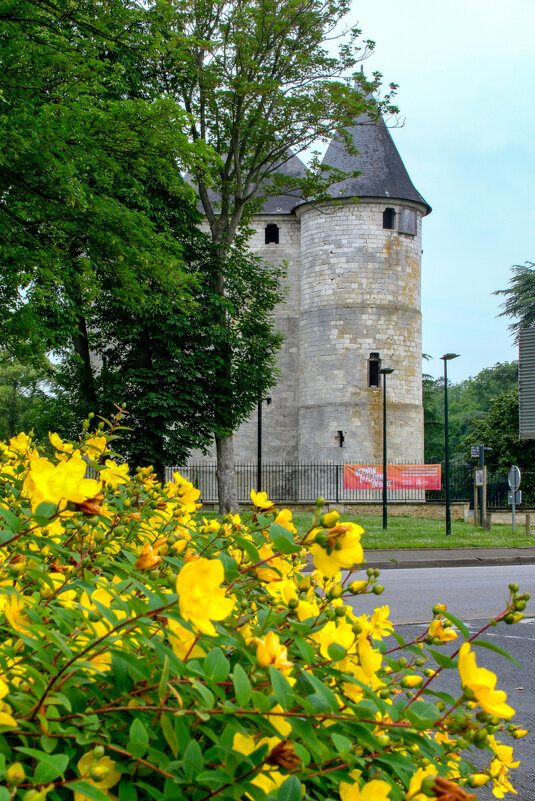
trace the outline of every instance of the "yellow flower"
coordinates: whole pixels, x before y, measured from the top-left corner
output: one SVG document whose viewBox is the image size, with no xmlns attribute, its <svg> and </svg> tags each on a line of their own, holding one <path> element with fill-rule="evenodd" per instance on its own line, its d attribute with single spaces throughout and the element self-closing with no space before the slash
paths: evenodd
<svg viewBox="0 0 535 801">
<path fill-rule="evenodd" d="M 287 576 L 292 568 L 291 564 L 282 557 L 273 555 L 272 546 L 267 543 L 257 550 L 263 564 L 255 569 L 256 576 L 265 582 L 277 581 Z"/>
<path fill-rule="evenodd" d="M 99 789 L 109 796 L 106 791 L 117 783 L 120 779 L 121 775 L 115 768 L 115 762 L 106 756 L 96 760 L 92 752 L 88 752 L 78 761 L 77 766 L 80 774 L 80 778 Z M 75 791 L 74 796 L 74 801 L 90 801 L 89 797 L 80 792 Z"/>
<path fill-rule="evenodd" d="M 284 672 L 289 670 L 293 667 L 293 663 L 288 660 L 287 650 L 286 646 L 282 645 L 277 634 L 273 631 L 269 631 L 264 640 L 256 637 L 257 649 L 256 653 L 258 662 L 261 667 L 267 667 L 271 665 Z"/>
<path fill-rule="evenodd" d="M 251 783 L 263 790 L 266 794 L 274 792 L 282 783 L 286 778 L 286 776 L 268 765 L 264 763 L 258 767 L 258 772 L 249 779 Z M 266 738 L 255 741 L 253 737 L 236 733 L 233 740 L 232 748 L 239 753 L 247 756 L 262 745 L 267 744 L 270 752 L 281 742 L 278 737 Z"/>
<path fill-rule="evenodd" d="M 84 447 L 86 453 L 89 459 L 94 461 L 100 459 L 100 458 L 107 448 L 107 438 L 104 436 L 98 436 L 94 435 L 85 440 Z"/>
<path fill-rule="evenodd" d="M 489 776 L 485 774 L 478 773 L 469 775 L 470 785 L 474 787 L 478 787 L 482 786 L 488 782 L 490 778 Z"/>
<path fill-rule="evenodd" d="M 422 677 L 414 674 L 410 675 L 403 676 L 401 683 L 403 687 L 408 688 L 413 688 L 421 685 L 423 680 Z"/>
<path fill-rule="evenodd" d="M 390 610 L 388 605 L 383 605 L 385 606 L 375 608 L 369 623 L 369 632 L 374 639 L 380 639 L 393 633 L 394 629 L 393 625 L 389 619 L 388 620 Z"/>
<path fill-rule="evenodd" d="M 278 514 L 274 521 L 276 524 L 280 525 L 285 528 L 293 534 L 297 534 L 297 530 L 292 521 L 292 512 L 288 509 L 282 509 Z"/>
<path fill-rule="evenodd" d="M 161 556 L 154 552 L 153 548 L 149 543 L 145 543 L 142 547 L 141 553 L 136 560 L 135 565 L 138 569 L 143 570 L 151 569 L 156 566 L 161 562 L 162 558 Z"/>
<path fill-rule="evenodd" d="M 312 544 L 309 549 L 313 557 L 315 567 L 325 576 L 332 577 L 340 570 L 352 568 L 356 564 L 360 564 L 363 560 L 363 551 L 360 540 L 363 529 L 355 523 L 344 522 L 325 532 L 326 540 L 326 548 L 317 543 Z"/>
<path fill-rule="evenodd" d="M 224 579 L 224 569 L 221 561 L 201 558 L 184 565 L 177 576 L 176 589 L 179 596 L 179 603 L 180 613 L 186 621 L 191 620 L 193 626 L 204 634 L 215 635 L 216 631 L 211 620 L 223 620 L 232 612 L 236 600 L 226 597 L 226 590 L 220 586 Z"/>
<path fill-rule="evenodd" d="M 121 484 L 127 484 L 130 480 L 128 473 L 129 468 L 127 462 L 119 465 L 113 460 L 107 459 L 105 462 L 105 469 L 101 470 L 98 477 L 105 483 L 110 485 L 114 488 Z"/>
<path fill-rule="evenodd" d="M 462 685 L 472 692 L 478 704 L 489 714 L 504 718 L 510 718 L 515 714 L 515 710 L 506 703 L 506 692 L 495 690 L 497 678 L 493 672 L 483 668 L 478 668 L 475 658 L 475 654 L 471 651 L 469 642 L 465 642 L 460 648 L 458 667 Z"/>
<path fill-rule="evenodd" d="M 20 432 L 16 437 L 12 437 L 9 441 L 9 447 L 12 452 L 22 455 L 26 454 L 29 449 L 31 445 L 31 438 L 23 432 Z"/>
<path fill-rule="evenodd" d="M 339 792 L 341 801 L 388 801 L 391 788 L 390 784 L 383 780 L 373 779 L 365 784 L 361 787 L 357 784 L 351 784 L 347 782 L 341 782 L 339 786 Z"/>
<path fill-rule="evenodd" d="M 4 608 L 4 612 L 6 619 L 13 629 L 20 631 L 31 627 L 31 622 L 27 614 L 23 611 L 25 603 L 23 598 L 12 595 L 5 604 Z"/>
<path fill-rule="evenodd" d="M 65 442 L 61 439 L 57 433 L 48 432 L 49 440 L 52 446 L 58 451 L 62 454 L 70 454 L 74 451 L 74 446 L 70 442 Z"/>
<path fill-rule="evenodd" d="M 74 455 L 71 459 L 55 465 L 48 460 L 38 458 L 30 460 L 30 469 L 23 486 L 23 491 L 31 500 L 32 510 L 34 510 L 43 502 L 53 503 L 64 509 L 68 501 L 79 504 L 98 495 L 101 488 L 100 482 L 93 479 L 85 479 L 87 464 L 78 456 Z"/>
<path fill-rule="evenodd" d="M 442 621 L 436 617 L 429 625 L 429 636 L 433 638 L 438 639 L 443 643 L 448 642 L 457 638 L 457 634 L 452 627 L 444 628 Z"/>
<path fill-rule="evenodd" d="M 420 792 L 424 779 L 430 776 L 437 776 L 437 770 L 435 766 L 430 764 L 425 768 L 418 768 L 415 774 L 411 777 L 407 794 L 405 797 L 406 801 L 428 801 L 428 797 Z"/>
<path fill-rule="evenodd" d="M 261 492 L 257 493 L 251 488 L 250 496 L 254 506 L 258 508 L 265 509 L 271 509 L 274 505 L 272 501 L 269 500 L 266 492 Z"/>
<path fill-rule="evenodd" d="M 204 656 L 204 652 L 199 646 L 195 644 L 196 635 L 184 627 L 176 620 L 169 618 L 167 622 L 167 626 L 169 630 L 169 641 L 174 652 L 179 659 L 183 661 L 184 659 L 200 656 Z"/>
<path fill-rule="evenodd" d="M 279 703 L 271 709 L 270 714 L 266 715 L 267 719 L 277 730 L 282 737 L 286 737 L 292 732 L 292 725 L 284 718 L 284 711 Z M 279 714 L 272 714 L 277 713 Z"/>
<path fill-rule="evenodd" d="M 287 606 L 289 601 L 292 600 L 297 599 L 297 594 L 295 582 L 291 579 L 281 579 L 283 580 L 270 582 L 266 587 L 267 592 L 274 598 L 281 603 Z"/>
</svg>

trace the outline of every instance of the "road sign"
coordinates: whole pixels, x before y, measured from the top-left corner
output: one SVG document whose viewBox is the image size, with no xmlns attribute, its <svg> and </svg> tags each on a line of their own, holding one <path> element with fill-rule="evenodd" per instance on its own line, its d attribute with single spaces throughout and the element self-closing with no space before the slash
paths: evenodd
<svg viewBox="0 0 535 801">
<path fill-rule="evenodd" d="M 476 469 L 475 472 L 475 485 L 476 487 L 480 487 L 484 486 L 485 481 L 484 480 L 484 469 L 482 468 L 480 469 Z"/>
<path fill-rule="evenodd" d="M 480 456 L 480 446 L 471 446 L 471 457 L 474 458 L 479 458 Z"/>
<path fill-rule="evenodd" d="M 521 481 L 521 472 L 517 465 L 513 465 L 510 469 L 508 475 L 508 481 L 510 489 L 514 491 L 518 489 L 520 485 Z"/>
<path fill-rule="evenodd" d="M 508 503 L 511 505 L 518 505 L 522 503 L 522 491 L 520 490 L 512 491 L 514 490 L 508 490 Z"/>
</svg>

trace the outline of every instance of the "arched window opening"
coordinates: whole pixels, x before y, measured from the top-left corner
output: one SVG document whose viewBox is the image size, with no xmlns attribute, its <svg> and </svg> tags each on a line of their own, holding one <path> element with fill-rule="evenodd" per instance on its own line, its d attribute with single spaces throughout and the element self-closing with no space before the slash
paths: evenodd
<svg viewBox="0 0 535 801">
<path fill-rule="evenodd" d="M 279 244 L 279 227 L 274 223 L 268 223 L 265 228 L 265 244 Z"/>
<path fill-rule="evenodd" d="M 368 387 L 375 388 L 380 387 L 380 374 L 381 360 L 379 354 L 380 353 L 372 352 L 368 360 Z"/>
<path fill-rule="evenodd" d="M 393 208 L 386 208 L 383 212 L 383 229 L 388 229 L 393 230 L 395 227 L 395 219 L 396 213 Z"/>
</svg>

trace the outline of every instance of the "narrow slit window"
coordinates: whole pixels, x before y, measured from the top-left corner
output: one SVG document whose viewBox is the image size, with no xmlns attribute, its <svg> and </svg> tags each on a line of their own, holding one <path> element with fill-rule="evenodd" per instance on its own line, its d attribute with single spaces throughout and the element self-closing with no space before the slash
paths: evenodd
<svg viewBox="0 0 535 801">
<path fill-rule="evenodd" d="M 414 209 L 402 208 L 401 211 L 399 229 L 399 233 L 405 234 L 411 236 L 415 236 L 417 233 L 417 214 Z"/>
<path fill-rule="evenodd" d="M 380 372 L 381 360 L 378 353 L 372 352 L 368 360 L 368 387 L 372 388 L 376 388 L 380 387 Z"/>
<path fill-rule="evenodd" d="M 383 229 L 388 229 L 393 230 L 395 227 L 395 219 L 396 213 L 393 208 L 386 208 L 383 212 Z"/>
<path fill-rule="evenodd" d="M 275 223 L 271 223 L 266 225 L 265 230 L 265 244 L 279 244 L 279 228 Z"/>
</svg>

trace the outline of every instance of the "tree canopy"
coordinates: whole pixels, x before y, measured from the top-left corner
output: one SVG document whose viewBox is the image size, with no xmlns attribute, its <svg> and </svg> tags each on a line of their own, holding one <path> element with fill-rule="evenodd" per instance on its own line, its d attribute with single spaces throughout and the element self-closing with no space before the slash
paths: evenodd
<svg viewBox="0 0 535 801">
<path fill-rule="evenodd" d="M 499 316 L 506 316 L 512 318 L 513 322 L 508 327 L 514 335 L 515 341 L 518 341 L 519 331 L 523 328 L 529 328 L 535 326 L 535 264 L 528 261 L 523 265 L 515 265 L 511 268 L 512 276 L 507 289 L 497 290 L 494 294 L 504 296 L 505 300 L 501 307 L 503 310 Z"/>
</svg>

